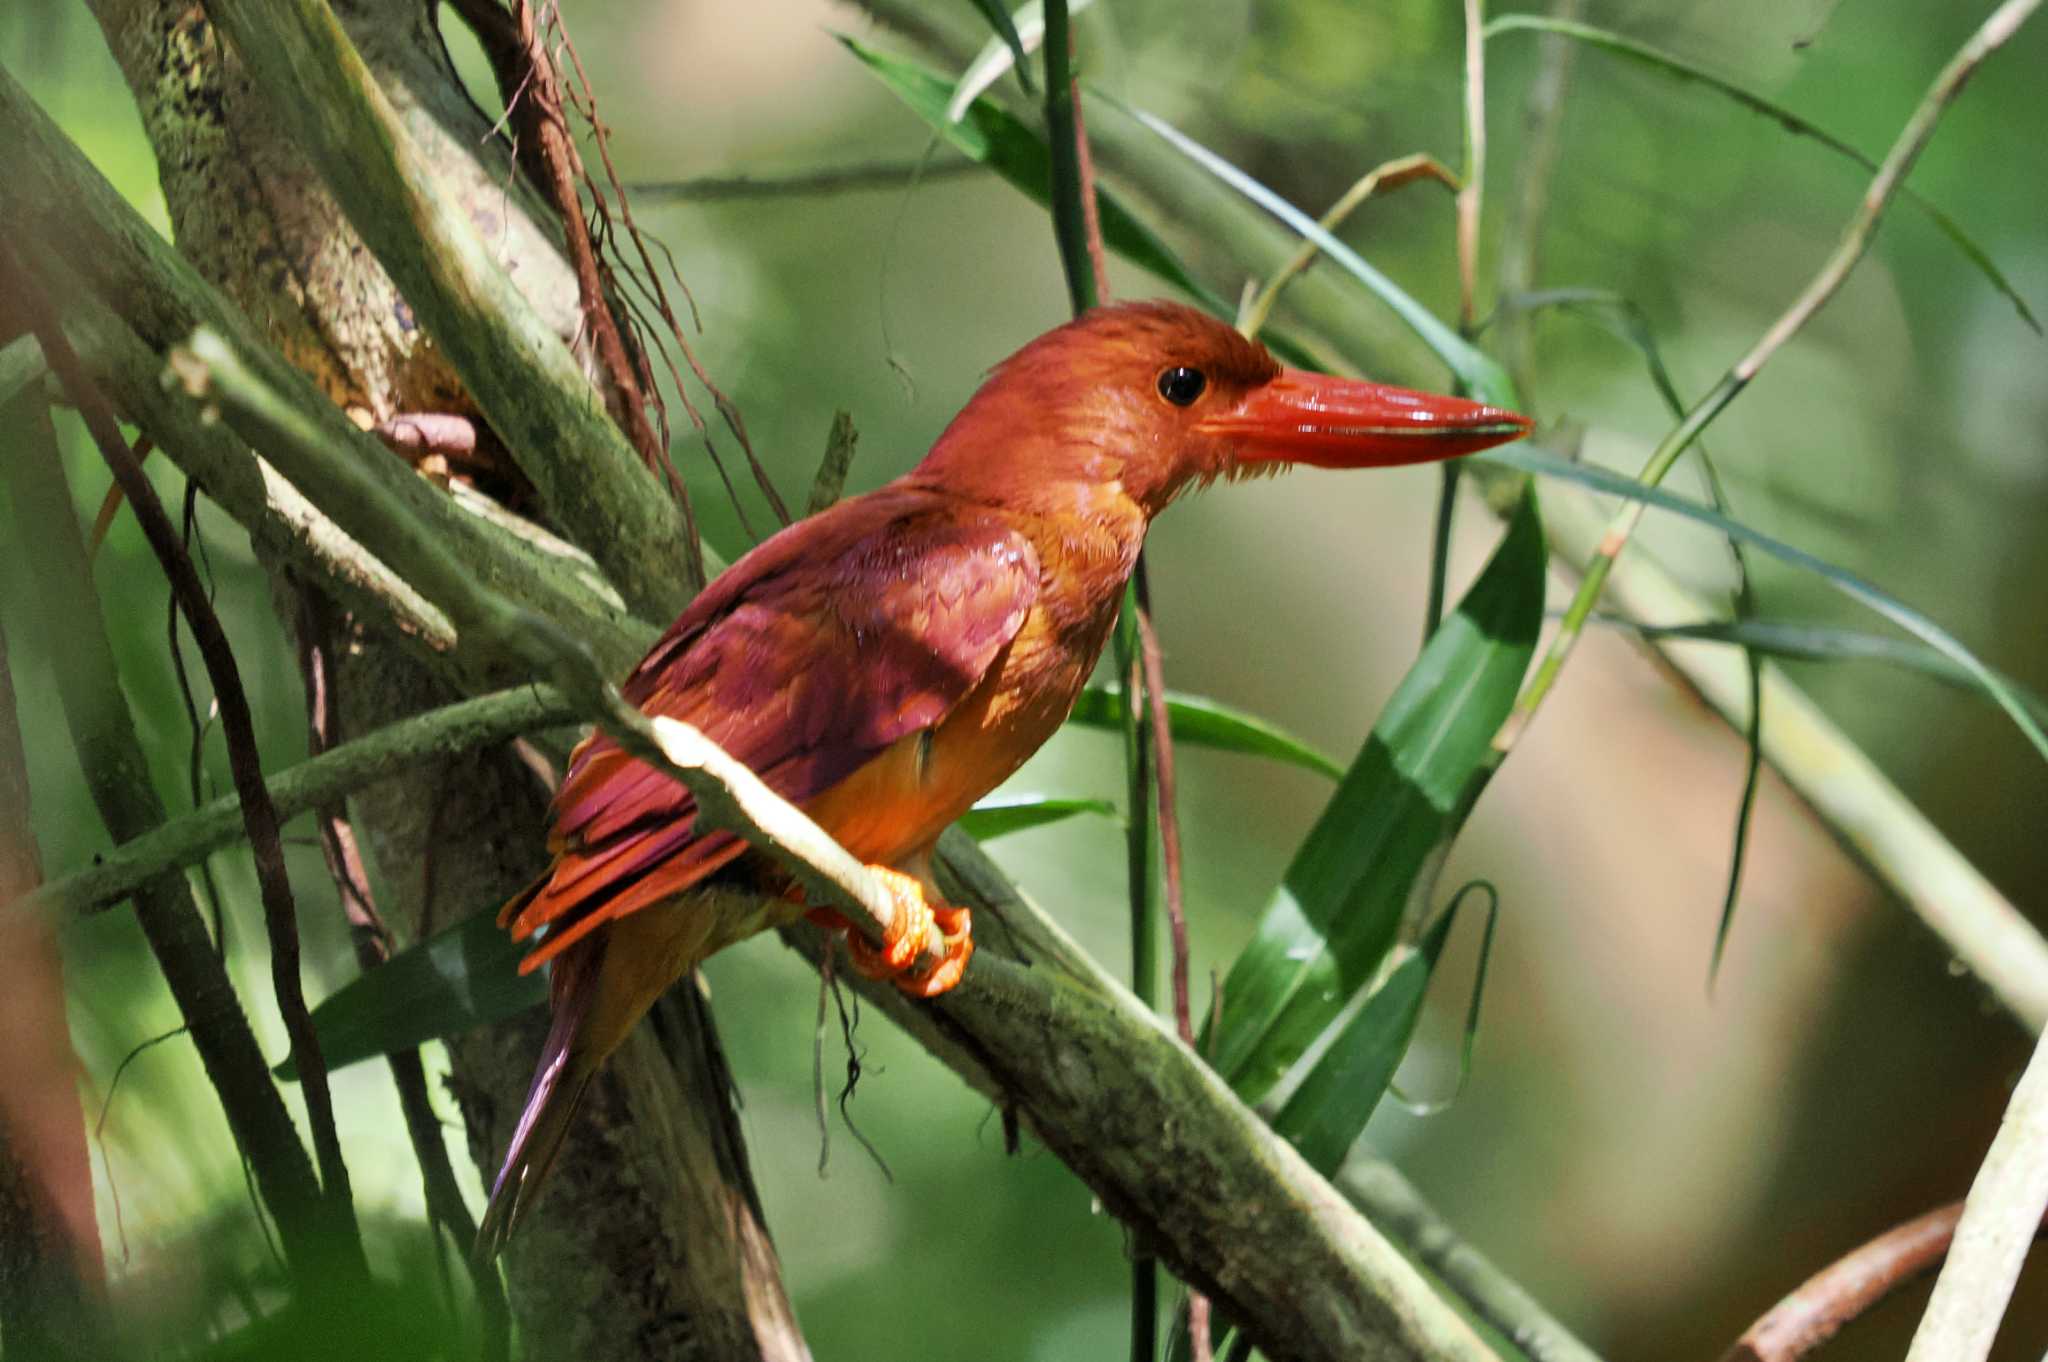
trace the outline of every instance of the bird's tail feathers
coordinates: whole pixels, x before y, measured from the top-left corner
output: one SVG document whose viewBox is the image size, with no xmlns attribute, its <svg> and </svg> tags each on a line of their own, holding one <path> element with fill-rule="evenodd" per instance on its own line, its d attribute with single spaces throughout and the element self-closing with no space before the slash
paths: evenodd
<svg viewBox="0 0 2048 1362">
<path fill-rule="evenodd" d="M 473 1256 L 483 1263 L 495 1257 L 528 1211 L 561 1150 L 584 1093 L 601 1060 L 590 1058 L 581 1040 L 602 952 L 600 947 L 568 952 L 554 963 L 551 989 L 554 1017 L 521 1114 L 480 1222 Z"/>
</svg>

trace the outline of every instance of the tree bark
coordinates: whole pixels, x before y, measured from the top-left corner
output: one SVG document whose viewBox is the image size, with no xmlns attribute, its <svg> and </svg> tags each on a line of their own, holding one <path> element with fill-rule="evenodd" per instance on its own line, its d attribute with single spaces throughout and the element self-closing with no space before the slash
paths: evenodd
<svg viewBox="0 0 2048 1362">
<path fill-rule="evenodd" d="M 751 1183 L 722 1058 L 702 1004 L 689 998 L 665 1006 L 658 1028 L 642 1028 L 595 1085 L 555 1186 L 506 1256 L 514 1309 L 530 1356 L 637 1359 L 655 1357 L 807 1359 Z M 261 332 L 362 425 L 414 411 L 478 415 L 459 382 L 197 3 L 94 0 L 93 8 L 144 116 L 181 252 L 247 312 Z M 407 938 L 469 912 L 491 911 L 538 868 L 544 795 L 525 766 L 503 751 L 426 765 L 354 800 L 354 818 L 388 919 Z M 555 226 L 453 74 L 427 4 L 414 0 L 359 0 L 334 7 L 389 98 L 529 302 L 564 339 L 578 332 L 577 284 L 555 246 Z M 344 733 L 361 733 L 454 697 L 396 634 L 339 611 L 336 687 Z M 523 1100 L 545 1024 L 536 1019 L 471 1035 L 451 1045 L 452 1080 L 477 1162 L 488 1182 Z M 485 428 L 476 462 L 451 470 L 516 501 L 528 490 Z M 302 584 L 268 556 L 289 623 Z M 634 659 L 605 657 L 615 671 Z"/>
</svg>

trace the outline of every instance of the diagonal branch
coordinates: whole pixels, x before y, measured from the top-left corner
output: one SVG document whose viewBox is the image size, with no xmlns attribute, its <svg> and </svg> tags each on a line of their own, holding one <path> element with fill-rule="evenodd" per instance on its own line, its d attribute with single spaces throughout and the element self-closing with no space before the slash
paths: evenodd
<svg viewBox="0 0 2048 1362">
<path fill-rule="evenodd" d="M 455 703 L 388 725 L 269 777 L 267 783 L 281 823 L 340 799 L 415 763 L 428 762 L 499 744 L 517 736 L 574 722 L 580 712 L 551 687 L 523 687 Z M 85 912 L 112 906 L 164 871 L 192 865 L 238 839 L 243 830 L 236 796 L 228 794 L 101 855 L 90 865 L 47 884 L 19 901 L 22 908 L 54 912 Z"/>
<path fill-rule="evenodd" d="M 289 127 L 350 219 L 451 361 L 463 382 L 572 538 L 590 548 L 631 606 L 653 617 L 671 616 L 688 597 L 694 573 L 677 504 L 661 494 L 631 446 L 605 414 L 572 356 L 496 263 L 463 213 L 438 190 L 434 167 L 413 142 L 326 5 L 312 0 L 212 0 L 207 10 L 233 43 L 279 118 Z"/>
</svg>

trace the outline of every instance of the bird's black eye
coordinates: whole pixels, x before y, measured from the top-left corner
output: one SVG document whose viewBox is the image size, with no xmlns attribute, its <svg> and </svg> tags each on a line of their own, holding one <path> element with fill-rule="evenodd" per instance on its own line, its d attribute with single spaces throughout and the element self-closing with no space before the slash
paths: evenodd
<svg viewBox="0 0 2048 1362">
<path fill-rule="evenodd" d="M 1194 403 L 1204 392 L 1206 385 L 1206 377 L 1200 370 L 1184 366 L 1175 366 L 1163 371 L 1158 380 L 1158 390 L 1165 399 L 1177 406 L 1186 407 Z"/>
</svg>

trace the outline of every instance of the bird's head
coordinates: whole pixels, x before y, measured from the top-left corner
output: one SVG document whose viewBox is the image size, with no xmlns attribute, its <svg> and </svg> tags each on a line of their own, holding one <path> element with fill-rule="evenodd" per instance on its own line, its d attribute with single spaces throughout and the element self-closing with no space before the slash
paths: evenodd
<svg viewBox="0 0 2048 1362">
<path fill-rule="evenodd" d="M 942 472 L 950 485 L 1005 499 L 1063 499 L 1071 487 L 1114 487 L 1151 515 L 1190 485 L 1273 472 L 1298 463 L 1329 468 L 1377 467 L 1444 460 L 1527 435 L 1531 422 L 1514 412 L 1468 400 L 1283 368 L 1263 346 L 1190 306 L 1156 301 L 1101 307 L 1038 338 L 999 365 L 935 445 L 922 471 Z"/>
</svg>

